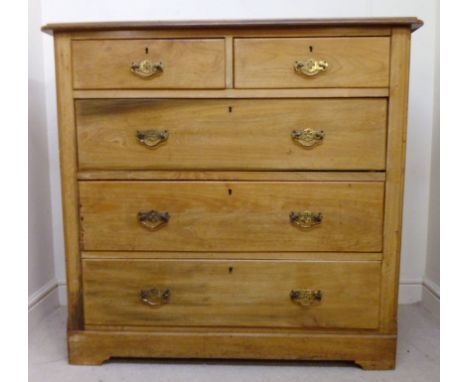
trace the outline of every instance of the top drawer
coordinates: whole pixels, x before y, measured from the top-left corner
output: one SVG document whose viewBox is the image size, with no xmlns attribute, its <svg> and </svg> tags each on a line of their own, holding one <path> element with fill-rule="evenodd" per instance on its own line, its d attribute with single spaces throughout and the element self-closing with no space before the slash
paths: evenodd
<svg viewBox="0 0 468 382">
<path fill-rule="evenodd" d="M 159 40 L 97 40 L 73 41 L 72 45 L 73 67 L 73 84 L 76 89 L 164 89 L 225 88 L 225 48 L 223 39 L 161 39 Z"/>
<path fill-rule="evenodd" d="M 281 38 L 259 39 L 235 39 L 235 86 L 239 88 L 316 88 L 339 87 L 387 87 L 389 80 L 389 57 L 390 39 L 385 37 L 372 37 L 368 38 Z"/>
</svg>

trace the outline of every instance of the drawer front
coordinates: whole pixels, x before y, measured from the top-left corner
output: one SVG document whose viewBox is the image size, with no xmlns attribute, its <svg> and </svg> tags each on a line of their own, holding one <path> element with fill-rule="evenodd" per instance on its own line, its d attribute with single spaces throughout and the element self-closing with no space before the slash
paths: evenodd
<svg viewBox="0 0 468 382">
<path fill-rule="evenodd" d="M 73 67 L 73 81 L 75 89 L 161 89 L 182 88 L 186 89 L 195 88 L 225 88 L 225 64 L 224 60 L 225 48 L 223 39 L 207 39 L 203 40 L 185 39 L 162 40 L 114 40 L 72 41 Z"/>
<path fill-rule="evenodd" d="M 187 169 L 238 169 L 281 170 L 285 169 L 380 170 L 385 168 L 386 123 L 387 101 L 383 99 L 271 100 L 139 100 L 81 100 L 76 102 L 76 111 L 79 157 L 79 165 L 82 170 L 103 169 Z M 156 135 L 156 140 L 145 140 L 151 133 Z M 157 135 L 163 132 L 167 135 L 158 140 Z M 148 135 L 141 139 L 141 133 Z"/>
<path fill-rule="evenodd" d="M 380 262 L 237 261 L 202 261 L 142 260 L 83 260 L 84 309 L 86 325 L 163 326 L 204 326 L 314 328 L 352 328 L 373 329 L 378 328 L 380 283 Z"/>
<path fill-rule="evenodd" d="M 382 248 L 382 227 L 384 182 L 177 182 L 97 182 L 81 182 L 79 187 L 81 211 L 82 241 L 84 250 L 201 251 L 295 251 L 380 252 Z"/>
<path fill-rule="evenodd" d="M 239 88 L 303 88 L 352 87 L 387 87 L 389 83 L 389 57 L 390 39 L 385 37 L 371 37 L 367 38 L 282 38 L 260 39 L 235 39 L 235 86 Z M 296 62 L 300 63 L 296 69 Z"/>
</svg>

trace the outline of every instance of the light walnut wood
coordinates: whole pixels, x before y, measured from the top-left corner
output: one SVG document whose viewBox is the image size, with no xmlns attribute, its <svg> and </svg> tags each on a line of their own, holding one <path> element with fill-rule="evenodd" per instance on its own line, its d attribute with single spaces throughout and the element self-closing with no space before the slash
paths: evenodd
<svg viewBox="0 0 468 382">
<path fill-rule="evenodd" d="M 387 159 L 387 176 L 385 192 L 384 250 L 384 260 L 382 266 L 382 272 L 385 276 L 382 281 L 381 330 L 387 333 L 397 333 L 397 317 L 399 274 L 401 238 L 404 177 L 406 145 L 407 111 L 409 75 L 410 43 L 410 32 L 406 29 L 394 29 L 392 36 L 391 69 L 388 132 Z"/>
<path fill-rule="evenodd" d="M 73 83 L 75 89 L 131 89 L 158 88 L 163 89 L 180 88 L 184 89 L 197 88 L 225 88 L 225 63 L 224 59 L 225 51 L 223 39 L 212 39 L 196 40 L 188 39 L 162 40 L 127 40 L 105 41 L 92 40 L 86 41 L 73 41 L 72 45 L 73 53 Z M 138 62 L 148 59 L 155 63 L 160 62 L 165 66 L 162 74 L 147 78 L 141 78 L 130 71 L 132 62 Z M 147 48 L 149 53 L 144 53 Z"/>
<path fill-rule="evenodd" d="M 345 98 L 351 98 L 364 97 L 368 98 L 383 97 L 387 97 L 389 93 L 388 88 L 317 88 L 313 89 L 230 89 L 208 90 L 184 90 L 182 94 L 180 90 L 76 90 L 72 93 L 75 99 L 80 99 L 139 98 L 199 98 L 216 99 L 225 98 L 229 99 L 244 98 Z"/>
<path fill-rule="evenodd" d="M 184 33 L 195 32 L 199 29 L 208 28 L 213 34 L 217 29 L 226 27 L 235 28 L 239 31 L 244 30 L 254 30 L 257 28 L 272 28 L 280 33 L 293 27 L 299 29 L 302 27 L 338 27 L 343 29 L 350 27 L 359 27 L 364 30 L 372 30 L 373 27 L 380 27 L 397 26 L 409 28 L 413 31 L 422 26 L 423 22 L 415 17 L 374 17 L 370 18 L 325 18 L 303 19 L 272 19 L 250 20 L 194 20 L 150 21 L 110 22 L 54 23 L 42 27 L 42 31 L 91 31 L 95 33 L 104 30 L 122 30 L 126 31 L 135 30 L 170 30 L 185 29 Z"/>
<path fill-rule="evenodd" d="M 189 36 L 192 38 L 223 38 L 227 36 L 240 37 L 305 37 L 358 37 L 391 36 L 391 28 L 386 26 L 365 28 L 361 27 L 310 27 L 288 28 L 281 29 L 264 27 L 253 29 L 225 28 L 205 29 L 207 28 L 193 29 L 184 29 L 134 30 L 113 30 L 88 32 L 83 30 L 73 32 L 73 39 L 78 40 L 101 39 L 99 40 L 132 39 L 178 38 L 183 38 Z"/>
<path fill-rule="evenodd" d="M 70 35 L 60 33 L 55 36 L 56 85 L 57 89 L 57 103 L 59 130 L 62 199 L 64 226 L 64 237 L 66 257 L 67 292 L 68 320 L 68 329 L 73 330 L 78 330 L 83 328 L 82 295 L 79 231 L 80 229 L 78 204 L 77 165 L 76 158 L 77 154 L 73 99 L 72 98 L 72 79 L 71 68 L 72 64 Z"/>
<path fill-rule="evenodd" d="M 168 332 L 189 333 L 205 333 L 208 331 L 211 333 L 224 333 L 229 330 L 244 334 L 269 334 L 273 332 L 283 335 L 290 334 L 333 334 L 346 335 L 369 334 L 381 334 L 375 329 L 338 328 L 328 328 L 318 327 L 314 328 L 300 327 L 256 327 L 208 326 L 158 326 L 101 325 L 85 324 L 84 330 L 104 332 L 114 332 L 118 331 L 125 332 L 143 332 L 147 333 L 154 332 L 160 332 L 164 330 Z"/>
<path fill-rule="evenodd" d="M 83 248 L 87 250 L 195 251 L 312 251 L 377 252 L 381 250 L 384 188 L 383 183 L 373 182 L 340 183 L 312 182 L 209 182 L 81 182 L 80 187 Z M 150 210 L 167 211 L 171 216 L 170 221 L 157 231 L 150 232 L 137 222 L 137 212 Z M 320 225 L 304 231 L 290 223 L 289 212 L 305 210 L 323 213 L 323 221 Z"/>
<path fill-rule="evenodd" d="M 165 331 L 140 333 L 132 332 L 107 332 L 89 331 L 69 332 L 69 361 L 73 364 L 100 364 L 112 357 L 127 357 L 200 358 L 266 359 L 300 360 L 340 360 L 353 361 L 357 359 L 365 366 L 378 365 L 380 361 L 385 368 L 389 365 L 385 360 L 394 359 L 396 347 L 396 337 L 389 335 L 369 335 L 361 334 L 357 335 L 323 334 L 282 334 L 277 332 L 256 334 L 244 334 L 232 330 L 222 333 L 211 333 L 207 331 L 203 333 L 182 333 Z"/>
<path fill-rule="evenodd" d="M 262 39 L 234 39 L 235 57 L 235 88 L 297 88 L 320 87 L 388 87 L 389 60 L 390 38 L 374 37 L 372 38 L 284 38 Z M 307 77 L 296 73 L 293 66 L 295 61 L 302 61 L 310 58 L 327 61 L 329 65 L 325 71 L 312 77 Z"/>
<path fill-rule="evenodd" d="M 241 170 L 245 169 L 286 170 L 360 170 L 383 170 L 385 166 L 385 150 L 387 102 L 382 99 L 348 99 L 344 100 L 94 100 L 76 101 L 76 112 L 80 170 L 100 169 L 129 170 L 168 169 L 202 169 Z M 302 130 L 306 128 L 325 131 L 325 138 L 321 144 L 312 148 L 305 148 L 291 138 L 292 130 Z M 156 148 L 149 149 L 136 140 L 137 131 L 153 128 L 170 132 L 168 140 Z"/>
<path fill-rule="evenodd" d="M 372 371 L 395 368 L 397 303 L 406 129 L 410 32 L 423 24 L 415 18 L 387 18 L 381 19 L 113 23 L 61 24 L 44 27 L 54 29 L 56 60 L 63 207 L 69 317 L 68 324 L 69 361 L 74 364 L 100 364 L 111 357 L 218 358 L 314 360 L 347 360 Z M 172 282 L 176 292 L 167 306 L 147 311 L 138 301 L 138 293 L 129 292 L 143 282 L 162 281 Z M 161 129 L 166 121 L 172 122 L 170 140 L 147 156 L 139 154 L 129 131 L 144 124 Z M 327 126 L 324 143 L 305 154 L 298 147 L 284 148 L 292 142 L 282 134 L 299 122 L 306 127 Z M 283 292 L 299 282 L 324 284 L 328 291 L 321 304 L 306 310 L 291 303 Z M 139 225 L 136 212 L 153 208 L 171 212 L 169 223 L 152 233 Z M 304 232 L 288 222 L 291 210 L 319 209 L 323 216 L 322 224 Z M 130 64 L 146 57 L 165 63 L 164 75 L 144 80 L 130 73 Z M 312 57 L 329 61 L 328 70 L 313 78 L 302 78 L 293 71 L 293 61 Z M 83 311 L 83 292 L 88 306 Z M 218 107 L 229 110 L 220 114 Z"/>
<path fill-rule="evenodd" d="M 85 323 L 97 325 L 160 326 L 268 327 L 279 328 L 295 327 L 304 328 L 343 328 L 376 329 L 379 322 L 379 304 L 380 262 L 313 262 L 233 260 L 229 261 L 173 260 L 83 260 L 83 271 Z M 143 288 L 169 288 L 171 295 L 167 304 L 155 308 L 142 303 L 138 295 Z M 316 305 L 305 307 L 292 302 L 289 295 L 292 289 L 305 288 L 322 291 L 322 301 Z"/>
<path fill-rule="evenodd" d="M 233 56 L 234 52 L 233 43 L 233 37 L 231 36 L 226 36 L 225 39 L 225 61 L 226 69 L 225 67 L 226 83 L 226 88 L 228 89 L 232 89 L 234 84 L 234 73 L 233 69 L 234 61 Z"/>
<path fill-rule="evenodd" d="M 283 171 L 272 172 L 262 171 L 157 171 L 146 171 L 142 170 L 136 171 L 109 171 L 100 170 L 96 171 L 82 171 L 78 172 L 78 179 L 83 180 L 168 180 L 172 181 L 183 180 L 229 181 L 328 181 L 352 181 L 379 182 L 385 180 L 385 172 L 376 172 L 372 171 L 364 172 L 337 172 L 315 171 L 289 172 Z"/>
<path fill-rule="evenodd" d="M 338 261 L 342 262 L 349 261 L 378 261 L 382 260 L 382 253 L 376 253 L 330 252 L 222 252 L 224 253 L 216 252 L 142 252 L 134 251 L 126 252 L 112 251 L 108 252 L 104 251 L 86 251 L 81 253 L 82 259 L 205 259 L 240 259 L 247 260 L 252 259 L 261 260 L 304 260 L 327 261 Z"/>
</svg>

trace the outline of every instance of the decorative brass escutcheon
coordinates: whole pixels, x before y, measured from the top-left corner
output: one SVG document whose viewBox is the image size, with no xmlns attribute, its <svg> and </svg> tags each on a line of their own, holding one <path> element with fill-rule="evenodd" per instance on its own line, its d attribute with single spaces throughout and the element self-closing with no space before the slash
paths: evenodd
<svg viewBox="0 0 468 382">
<path fill-rule="evenodd" d="M 323 130 L 316 130 L 309 128 L 301 130 L 294 130 L 291 132 L 291 136 L 294 141 L 307 148 L 312 148 L 322 143 L 325 137 L 325 134 Z"/>
<path fill-rule="evenodd" d="M 302 289 L 295 289 L 290 291 L 290 297 L 293 302 L 303 306 L 317 305 L 321 302 L 323 295 L 321 290 Z"/>
<path fill-rule="evenodd" d="M 138 212 L 137 217 L 139 223 L 144 227 L 152 231 L 156 230 L 162 226 L 169 222 L 170 216 L 168 212 L 160 212 L 153 210 L 145 212 Z"/>
<path fill-rule="evenodd" d="M 309 77 L 314 76 L 326 70 L 329 65 L 327 61 L 323 60 L 316 60 L 312 58 L 303 61 L 294 61 L 294 69 L 296 73 Z"/>
<path fill-rule="evenodd" d="M 133 62 L 131 65 L 130 70 L 135 74 L 143 78 L 148 78 L 154 75 L 162 75 L 164 68 L 162 62 L 154 63 L 146 58 L 138 63 Z"/>
<path fill-rule="evenodd" d="M 143 303 L 150 306 L 160 306 L 168 303 L 171 293 L 169 288 L 145 288 L 140 290 L 140 298 Z"/>
<path fill-rule="evenodd" d="M 155 148 L 163 142 L 167 141 L 169 137 L 169 132 L 166 130 L 160 131 L 156 129 L 152 129 L 148 130 L 138 130 L 136 133 L 136 137 L 139 143 L 149 148 Z"/>
<path fill-rule="evenodd" d="M 292 211 L 289 216 L 292 223 L 301 228 L 311 228 L 322 223 L 323 215 L 319 212 L 317 213 L 308 211 L 298 212 Z"/>
</svg>

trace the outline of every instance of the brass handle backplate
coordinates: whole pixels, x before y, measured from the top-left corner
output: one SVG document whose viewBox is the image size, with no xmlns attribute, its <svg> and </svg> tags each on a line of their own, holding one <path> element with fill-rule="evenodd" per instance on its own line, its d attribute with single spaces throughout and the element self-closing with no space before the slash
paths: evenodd
<svg viewBox="0 0 468 382">
<path fill-rule="evenodd" d="M 169 222 L 170 216 L 168 212 L 160 212 L 153 210 L 145 212 L 138 212 L 137 217 L 139 223 L 144 227 L 152 231 L 157 229 Z"/>
<path fill-rule="evenodd" d="M 164 65 L 160 62 L 154 63 L 146 58 L 138 63 L 133 62 L 130 68 L 131 72 L 143 78 L 148 78 L 155 75 L 161 75 L 164 70 Z"/>
<path fill-rule="evenodd" d="M 143 145 L 148 148 L 154 148 L 158 146 L 169 138 L 169 132 L 166 130 L 160 131 L 156 129 L 152 129 L 148 130 L 138 130 L 136 133 L 136 137 L 139 143 Z"/>
<path fill-rule="evenodd" d="M 301 145 L 306 148 L 312 148 L 322 143 L 325 137 L 325 134 L 323 130 L 316 130 L 308 128 L 301 130 L 294 130 L 290 133 L 293 140 Z"/>
<path fill-rule="evenodd" d="M 171 293 L 169 288 L 145 288 L 140 290 L 140 298 L 143 303 L 150 306 L 160 306 L 168 303 Z"/>
<path fill-rule="evenodd" d="M 298 304 L 302 306 L 306 306 L 315 305 L 319 304 L 322 300 L 323 295 L 321 290 L 301 289 L 293 289 L 290 293 L 290 297 L 293 302 Z"/>
<path fill-rule="evenodd" d="M 323 60 L 316 60 L 312 58 L 303 61 L 294 61 L 294 69 L 296 73 L 309 77 L 314 76 L 326 70 L 329 65 L 327 61 Z"/>
<path fill-rule="evenodd" d="M 311 228 L 318 225 L 322 223 L 323 215 L 319 212 L 317 213 L 308 211 L 298 212 L 292 211 L 289 216 L 292 223 L 297 226 L 301 228 Z"/>
</svg>

